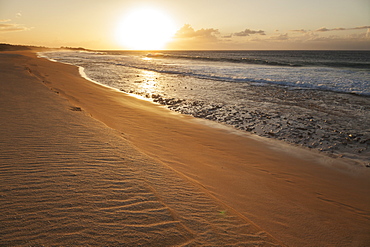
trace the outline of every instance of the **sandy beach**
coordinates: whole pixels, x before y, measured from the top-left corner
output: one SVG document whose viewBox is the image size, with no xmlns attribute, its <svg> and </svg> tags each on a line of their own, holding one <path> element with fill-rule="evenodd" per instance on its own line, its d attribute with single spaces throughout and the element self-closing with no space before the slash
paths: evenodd
<svg viewBox="0 0 370 247">
<path fill-rule="evenodd" d="M 368 246 L 370 242 L 370 168 L 355 165 L 348 160 L 330 157 L 278 141 L 258 137 L 218 124 L 174 113 L 161 106 L 91 82 L 81 77 L 76 67 L 39 58 L 34 51 L 0 52 L 0 177 L 0 245 L 5 246 L 213 246 Z"/>
</svg>

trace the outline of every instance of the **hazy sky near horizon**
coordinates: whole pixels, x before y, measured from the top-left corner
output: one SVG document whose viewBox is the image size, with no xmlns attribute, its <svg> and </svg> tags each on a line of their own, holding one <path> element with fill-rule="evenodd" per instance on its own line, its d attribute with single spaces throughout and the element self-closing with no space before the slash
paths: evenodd
<svg viewBox="0 0 370 247">
<path fill-rule="evenodd" d="M 119 25 L 128 16 L 136 10 L 142 8 L 159 10 L 166 18 L 164 22 L 155 22 L 156 16 L 146 17 L 140 15 L 140 20 L 133 18 L 129 22 L 140 35 L 140 39 L 150 41 L 163 29 L 166 23 L 170 23 L 174 31 L 171 39 L 167 40 L 165 48 L 170 49 L 325 49 L 363 49 L 370 50 L 370 0 L 211 0 L 94 0 L 0 0 L 0 42 L 4 43 L 21 44 L 54 47 L 66 46 L 81 47 L 92 49 L 131 49 L 122 40 L 133 35 L 124 29 L 119 29 Z M 150 33 L 144 26 L 150 26 Z M 120 38 L 116 38 L 119 31 Z M 141 21 L 141 25 L 136 24 Z"/>
</svg>

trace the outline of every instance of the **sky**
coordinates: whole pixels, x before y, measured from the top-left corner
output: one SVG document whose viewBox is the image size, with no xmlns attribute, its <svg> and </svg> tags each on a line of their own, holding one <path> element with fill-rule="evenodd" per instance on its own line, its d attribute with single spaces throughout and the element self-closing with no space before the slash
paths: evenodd
<svg viewBox="0 0 370 247">
<path fill-rule="evenodd" d="M 0 43 L 6 43 L 53 47 L 67 46 L 101 50 L 150 49 L 211 50 L 311 50 L 370 50 L 370 0 L 153 0 L 149 1 L 133 0 L 0 0 Z"/>
</svg>

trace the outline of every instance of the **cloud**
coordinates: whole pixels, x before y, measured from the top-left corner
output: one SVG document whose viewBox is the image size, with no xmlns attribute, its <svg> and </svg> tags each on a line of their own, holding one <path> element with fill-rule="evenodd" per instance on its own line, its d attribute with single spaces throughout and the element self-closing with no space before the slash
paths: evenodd
<svg viewBox="0 0 370 247">
<path fill-rule="evenodd" d="M 231 38 L 236 36 L 240 37 L 244 37 L 249 36 L 254 34 L 265 35 L 265 31 L 261 30 L 256 30 L 246 29 L 243 31 L 230 34 L 226 35 L 221 35 L 220 31 L 218 29 L 212 28 L 204 28 L 197 30 L 194 29 L 191 25 L 187 24 L 185 24 L 182 28 L 178 30 L 175 36 L 175 39 L 179 39 L 196 40 L 200 42 L 210 41 L 217 42 L 222 42 L 226 39 L 230 40 Z"/>
<path fill-rule="evenodd" d="M 275 36 L 270 37 L 269 40 L 280 41 L 284 41 L 289 39 L 289 37 L 287 33 L 286 34 L 282 34 Z"/>
<path fill-rule="evenodd" d="M 358 26 L 360 27 L 346 28 L 339 27 L 335 28 L 330 28 L 322 27 L 313 31 L 309 30 L 301 29 L 289 30 L 290 32 L 299 33 L 303 33 L 303 34 L 315 32 L 324 32 L 337 31 L 341 31 L 356 30 L 369 29 L 370 27 L 370 26 Z"/>
<path fill-rule="evenodd" d="M 319 32 L 325 32 L 339 30 L 345 30 L 343 29 L 338 28 L 330 29 L 325 28 L 327 27 L 323 27 L 318 29 L 314 31 Z"/>
<path fill-rule="evenodd" d="M 323 27 L 315 30 L 303 29 L 295 29 L 282 32 L 278 30 L 268 33 L 262 30 L 258 30 L 246 29 L 240 32 L 223 33 L 215 28 L 204 28 L 196 30 L 191 25 L 187 24 L 178 30 L 173 41 L 169 43 L 168 49 L 209 49 L 207 50 L 215 49 L 280 49 L 284 48 L 295 49 L 370 49 L 370 26 L 363 26 L 344 28 L 340 27 L 334 28 L 329 28 Z M 356 30 L 359 32 L 346 32 L 346 30 Z M 336 31 L 333 33 L 330 31 Z"/>
<path fill-rule="evenodd" d="M 205 39 L 209 39 L 213 40 L 218 38 L 216 37 L 221 33 L 216 29 L 210 28 L 206 29 L 194 30 L 194 28 L 190 26 L 192 25 L 186 24 L 179 30 L 178 30 L 176 34 L 175 33 L 175 38 L 182 39 L 192 39 L 196 38 Z"/>
<path fill-rule="evenodd" d="M 320 28 L 314 31 L 318 32 L 322 32 L 337 31 L 353 30 L 359 30 L 366 29 L 370 28 L 370 26 L 359 26 L 361 27 L 345 28 L 335 28 L 329 29 L 325 27 Z"/>
<path fill-rule="evenodd" d="M 362 26 L 358 27 L 352 28 L 353 30 L 358 29 L 370 29 L 370 26 Z"/>
<path fill-rule="evenodd" d="M 24 31 L 29 30 L 32 28 L 28 28 L 21 25 L 20 24 L 8 23 L 6 23 L 12 21 L 9 19 L 6 20 L 0 20 L 0 32 L 9 32 Z"/>
<path fill-rule="evenodd" d="M 310 32 L 307 30 L 301 29 L 299 30 L 290 30 L 290 32 L 302 33 L 306 33 Z"/>
<path fill-rule="evenodd" d="M 266 35 L 264 31 L 260 30 L 256 31 L 254 30 L 246 29 L 243 31 L 232 34 L 235 36 L 243 37 L 248 36 L 255 34 Z"/>
<path fill-rule="evenodd" d="M 203 28 L 196 30 L 190 24 L 186 24 L 180 28 L 176 33 L 172 41 L 166 45 L 168 49 L 217 49 L 225 44 L 225 42 L 229 42 L 229 37 L 222 36 L 219 30 L 214 28 Z"/>
<path fill-rule="evenodd" d="M 16 15 L 17 19 L 18 18 L 22 17 L 22 15 L 19 11 Z"/>
</svg>

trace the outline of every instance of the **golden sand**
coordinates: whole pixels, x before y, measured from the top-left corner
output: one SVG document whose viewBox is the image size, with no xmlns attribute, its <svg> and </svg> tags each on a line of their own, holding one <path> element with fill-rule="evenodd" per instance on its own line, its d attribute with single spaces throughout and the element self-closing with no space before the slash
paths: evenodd
<svg viewBox="0 0 370 247">
<path fill-rule="evenodd" d="M 313 152 L 256 137 L 225 127 L 213 127 L 191 117 L 175 114 L 164 108 L 83 79 L 75 66 L 51 62 L 37 56 L 32 52 L 1 52 L 0 57 L 0 105 L 1 109 L 0 152 L 1 189 L 0 200 L 1 214 L 0 245 L 63 245 L 188 246 L 244 246 L 250 244 L 261 246 L 285 245 L 292 246 L 366 246 L 370 241 L 370 171 L 363 167 L 354 167 L 345 160 L 329 158 Z"/>
</svg>

